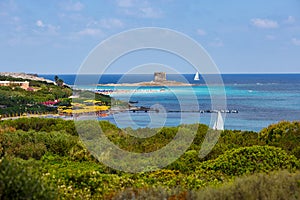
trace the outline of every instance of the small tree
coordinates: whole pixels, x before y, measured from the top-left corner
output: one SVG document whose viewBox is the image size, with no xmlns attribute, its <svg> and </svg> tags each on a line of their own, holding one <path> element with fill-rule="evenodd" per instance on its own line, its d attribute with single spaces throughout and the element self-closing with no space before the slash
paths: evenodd
<svg viewBox="0 0 300 200">
<path fill-rule="evenodd" d="M 56 83 L 57 83 L 57 82 L 59 78 L 56 74 L 54 78 L 54 79 Z"/>
<path fill-rule="evenodd" d="M 55 75 L 54 79 L 56 84 L 58 85 L 56 86 L 62 87 L 64 83 L 65 82 L 61 79 L 56 75 Z"/>
<path fill-rule="evenodd" d="M 57 81 L 57 85 L 60 87 L 62 87 L 64 83 L 62 79 L 58 79 Z"/>
</svg>

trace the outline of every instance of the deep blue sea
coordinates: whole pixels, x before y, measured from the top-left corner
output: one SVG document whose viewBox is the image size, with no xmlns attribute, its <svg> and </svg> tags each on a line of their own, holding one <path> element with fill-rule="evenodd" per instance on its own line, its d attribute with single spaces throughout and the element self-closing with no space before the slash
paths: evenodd
<svg viewBox="0 0 300 200">
<path fill-rule="evenodd" d="M 138 112 L 134 113 L 123 112 L 112 115 L 102 118 L 98 120 L 108 120 L 122 128 L 127 127 L 133 127 L 133 128 L 146 127 L 175 126 L 184 123 L 193 123 L 200 122 L 211 126 L 216 114 L 192 112 L 198 110 L 210 110 L 212 107 L 212 99 L 210 91 L 218 91 L 221 85 L 206 85 L 204 80 L 200 76 L 200 81 L 194 81 L 194 74 L 184 74 L 182 75 L 189 83 L 196 84 L 196 86 L 174 87 L 164 87 L 159 86 L 153 87 L 120 87 L 96 86 L 90 84 L 103 83 L 132 83 L 153 80 L 153 75 L 102 75 L 99 81 L 99 76 L 91 75 L 86 75 L 80 80 L 84 80 L 80 86 L 76 85 L 80 88 L 87 89 L 111 89 L 128 92 L 113 93 L 112 96 L 118 99 L 126 101 L 138 101 L 137 106 L 154 107 L 167 112 L 153 113 Z M 293 121 L 300 120 L 300 74 L 224 74 L 222 77 L 225 89 L 227 107 L 221 109 L 234 110 L 238 110 L 238 113 L 229 113 L 222 115 L 225 119 L 225 129 L 249 130 L 258 131 L 271 124 L 283 120 Z M 69 85 L 74 85 L 76 75 L 57 75 Z M 168 80 L 182 81 L 182 77 L 178 75 L 167 75 Z M 45 75 L 38 75 L 53 80 L 55 75 Z M 180 110 L 185 112 L 176 112 Z"/>
</svg>

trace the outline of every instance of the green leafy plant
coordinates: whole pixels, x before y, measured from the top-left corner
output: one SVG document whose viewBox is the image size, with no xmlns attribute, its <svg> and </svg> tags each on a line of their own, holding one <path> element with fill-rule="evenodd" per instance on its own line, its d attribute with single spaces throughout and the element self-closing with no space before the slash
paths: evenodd
<svg viewBox="0 0 300 200">
<path fill-rule="evenodd" d="M 26 169 L 21 165 L 15 162 L 10 161 L 3 157 L 0 161 L 0 198 L 3 199 L 47 199 L 51 200 L 57 198 L 57 194 L 55 190 L 50 186 L 44 183 L 39 177 L 39 175 Z"/>
<path fill-rule="evenodd" d="M 242 147 L 228 151 L 214 160 L 210 160 L 202 163 L 199 167 L 201 169 L 217 171 L 220 171 L 230 176 L 237 176 L 245 174 L 249 174 L 257 172 L 268 172 L 274 170 L 285 169 L 292 170 L 299 169 L 300 165 L 296 157 L 292 155 L 288 155 L 285 151 L 280 148 L 273 147 L 269 146 L 254 146 L 250 147 Z"/>
</svg>

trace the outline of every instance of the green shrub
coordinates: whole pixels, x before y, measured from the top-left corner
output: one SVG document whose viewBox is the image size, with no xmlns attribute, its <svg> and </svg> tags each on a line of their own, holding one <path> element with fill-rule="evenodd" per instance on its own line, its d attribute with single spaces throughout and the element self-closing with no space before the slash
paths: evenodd
<svg viewBox="0 0 300 200">
<path fill-rule="evenodd" d="M 78 142 L 78 137 L 63 133 L 58 132 L 54 132 L 46 133 L 41 132 L 37 133 L 37 135 L 39 137 L 38 140 L 42 142 L 46 145 L 48 151 L 58 155 L 65 156 L 69 155 L 70 151 Z"/>
<path fill-rule="evenodd" d="M 3 157 L 0 161 L 0 199 L 8 199 L 6 200 L 15 199 L 56 199 L 57 195 L 55 190 L 48 185 L 42 182 L 38 175 L 34 173 L 27 170 L 22 166 L 17 163 L 9 161 Z"/>
<path fill-rule="evenodd" d="M 268 143 L 273 142 L 280 141 L 281 138 L 291 134 L 295 136 L 299 136 L 300 132 L 300 122 L 295 121 L 295 122 L 282 121 L 276 124 L 273 124 L 261 130 L 259 134 L 260 139 L 262 139 L 266 141 L 268 145 Z"/>
<path fill-rule="evenodd" d="M 100 126 L 103 132 L 112 131 L 120 131 L 120 129 L 115 125 L 107 121 L 99 121 Z"/>
<path fill-rule="evenodd" d="M 123 199 L 134 199 L 138 200 L 149 199 L 168 199 L 172 200 L 179 199 L 186 200 L 190 199 L 205 200 L 221 200 L 225 199 L 230 200 L 251 200 L 264 199 L 266 200 L 299 199 L 300 195 L 300 189 L 299 185 L 300 177 L 300 171 L 294 174 L 286 171 L 281 171 L 268 174 L 256 174 L 237 178 L 231 182 L 227 182 L 221 185 L 215 186 L 210 186 L 197 190 L 188 190 L 178 187 L 174 188 L 156 187 L 132 188 L 128 188 L 119 192 L 112 193 L 106 196 L 106 199 L 120 200 Z"/>
<path fill-rule="evenodd" d="M 178 170 L 184 173 L 193 173 L 195 169 L 199 166 L 200 162 L 199 154 L 200 153 L 195 150 L 188 150 L 178 159 L 167 167 L 167 169 Z"/>
<path fill-rule="evenodd" d="M 258 145 L 262 145 L 266 144 L 263 141 L 259 140 L 259 135 L 255 132 L 249 131 L 229 130 L 224 130 L 221 134 L 218 140 L 218 141 L 209 153 L 205 157 L 201 159 L 202 161 L 211 160 L 216 158 L 220 155 L 224 154 L 227 151 L 236 148 L 249 146 Z"/>
<path fill-rule="evenodd" d="M 161 170 L 150 172 L 137 174 L 137 176 L 132 176 L 133 180 L 135 180 L 134 185 L 137 186 L 142 186 L 144 187 L 148 185 L 149 186 L 154 186 L 159 187 L 157 186 L 171 187 L 175 187 L 185 183 L 182 181 L 184 178 L 184 174 L 181 173 L 181 172 L 174 170 L 161 169 Z"/>
<path fill-rule="evenodd" d="M 284 199 L 295 200 L 300 198 L 300 186 L 299 188 L 300 175 L 299 171 L 295 174 L 285 171 L 282 171 L 269 174 L 257 174 L 246 177 L 240 177 L 235 180 L 231 183 L 227 183 L 219 187 L 213 187 L 213 186 L 200 190 L 196 192 L 192 192 L 190 196 L 191 199 L 208 200 L 212 199 L 217 200 L 229 199 L 250 200 L 264 199 L 267 200 L 280 200 Z"/>
<path fill-rule="evenodd" d="M 263 131 L 259 134 L 254 132 L 246 132 L 225 130 L 221 135 L 218 142 L 205 159 L 199 159 L 199 151 L 206 135 L 210 129 L 205 125 L 194 124 L 190 125 L 181 125 L 177 127 L 167 127 L 160 129 L 145 128 L 136 130 L 130 129 L 123 130 L 105 121 L 99 123 L 108 138 L 121 148 L 133 152 L 151 152 L 163 147 L 173 140 L 180 126 L 185 133 L 195 133 L 195 138 L 189 149 L 176 161 L 165 168 L 157 171 L 133 174 L 117 171 L 106 166 L 96 161 L 85 147 L 86 143 L 82 142 L 76 134 L 74 122 L 57 119 L 35 119 L 10 120 L 0 123 L 0 156 L 6 155 L 10 157 L 18 157 L 20 165 L 28 169 L 32 166 L 36 167 L 42 174 L 42 179 L 56 185 L 59 192 L 59 198 L 63 199 L 130 198 L 142 199 L 146 198 L 180 198 L 203 197 L 194 191 L 206 187 L 216 189 L 211 185 L 223 188 L 222 184 L 227 185 L 233 185 L 232 180 L 238 176 L 251 174 L 259 172 L 270 172 L 275 170 L 286 169 L 290 170 L 299 169 L 299 162 L 294 156 L 300 156 L 300 149 L 297 142 L 299 132 L 295 124 L 291 126 L 286 124 L 279 135 L 278 131 Z M 78 121 L 80 138 L 96 146 L 99 130 L 98 121 L 91 125 L 85 121 Z M 145 134 L 150 136 L 153 132 L 157 134 L 147 138 L 139 138 L 131 135 Z M 169 156 L 168 152 L 158 160 L 160 161 Z M 269 134 L 274 135 L 278 135 L 269 141 Z M 267 143 L 272 146 L 262 146 Z M 174 148 L 180 146 L 176 143 Z M 289 151 L 293 155 L 288 155 Z M 249 185 L 253 184 L 250 180 Z M 281 146 L 282 148 L 273 146 Z"/>
<path fill-rule="evenodd" d="M 42 143 L 36 143 L 28 142 L 14 149 L 14 152 L 8 152 L 8 155 L 12 155 L 12 154 L 17 157 L 19 157 L 23 159 L 26 159 L 33 158 L 38 160 L 39 159 L 45 154 L 47 150 L 46 146 Z"/>
<path fill-rule="evenodd" d="M 168 189 L 163 187 L 149 187 L 147 188 L 128 188 L 120 192 L 112 193 L 110 195 L 106 195 L 104 199 L 121 200 L 128 199 L 143 200 L 147 199 L 152 200 L 161 199 L 176 200 L 180 200 L 189 199 L 190 195 L 189 193 L 179 188 Z"/>
<path fill-rule="evenodd" d="M 25 132 L 20 130 L 10 133 L 4 133 L 0 134 L 0 149 L 1 155 L 13 156 L 18 157 L 25 159 L 34 158 L 39 159 L 47 152 L 49 152 L 63 156 L 67 156 L 70 152 L 73 147 L 78 144 L 78 137 L 70 135 L 65 133 L 53 132 L 48 133 L 46 132 L 39 132 L 31 131 Z"/>
<path fill-rule="evenodd" d="M 230 178 L 230 177 L 222 172 L 220 171 L 207 170 L 201 169 L 199 169 L 188 175 L 186 175 L 182 181 L 184 182 L 184 188 L 189 189 L 193 189 L 193 190 L 205 187 L 211 185 L 219 185 L 231 179 Z"/>
<path fill-rule="evenodd" d="M 44 155 L 42 159 L 43 165 L 40 170 L 45 174 L 44 178 L 48 181 L 58 186 L 59 193 L 60 199 L 89 199 L 87 198 L 103 199 L 103 195 L 111 192 L 115 190 L 120 190 L 126 186 L 130 183 L 129 179 L 126 175 L 122 176 L 119 176 L 115 174 L 110 174 L 104 172 L 107 167 L 104 166 L 99 163 L 95 163 L 88 161 L 80 161 L 80 162 L 71 160 L 67 157 L 65 157 L 54 155 Z"/>
<path fill-rule="evenodd" d="M 81 161 L 92 161 L 96 162 L 97 161 L 86 148 L 83 143 L 82 141 L 78 141 L 78 143 L 71 148 L 69 156 L 70 156 L 72 160 Z"/>
<path fill-rule="evenodd" d="M 243 147 L 231 150 L 220 156 L 214 160 L 210 160 L 202 163 L 199 168 L 207 170 L 220 171 L 230 176 L 236 176 L 258 172 L 267 172 L 275 170 L 283 169 L 287 169 L 291 170 L 300 168 L 299 162 L 295 156 L 289 155 L 283 150 L 279 148 L 268 146 L 253 146 L 251 147 Z"/>
<path fill-rule="evenodd" d="M 8 120 L 0 121 L 0 127 L 12 127 L 18 130 L 28 131 L 30 130 L 39 131 L 43 131 L 47 132 L 56 131 L 65 132 L 72 135 L 77 135 L 76 129 L 75 128 L 74 121 L 70 120 L 57 119 L 45 118 L 38 118 L 32 117 L 34 118 L 20 118 L 13 120 Z"/>
<path fill-rule="evenodd" d="M 287 151 L 288 152 L 294 154 L 299 160 L 300 158 L 299 148 L 300 138 L 300 123 L 299 121 L 291 122 L 283 121 L 276 124 L 271 125 L 266 128 L 262 129 L 259 135 L 260 140 L 264 141 L 269 145 L 280 147 Z"/>
<path fill-rule="evenodd" d="M 123 131 L 119 129 L 115 129 L 113 125 L 112 131 L 108 129 L 105 133 L 108 138 L 114 143 L 116 144 L 122 149 L 133 152 L 150 152 L 155 151 L 163 147 L 171 141 L 176 134 L 178 130 L 178 127 L 165 127 L 161 129 L 155 129 L 143 128 L 135 130 L 128 128 Z M 144 135 L 147 134 L 153 134 L 153 136 L 146 138 L 134 137 L 142 134 Z M 101 127 L 107 123 L 102 123 Z"/>
</svg>

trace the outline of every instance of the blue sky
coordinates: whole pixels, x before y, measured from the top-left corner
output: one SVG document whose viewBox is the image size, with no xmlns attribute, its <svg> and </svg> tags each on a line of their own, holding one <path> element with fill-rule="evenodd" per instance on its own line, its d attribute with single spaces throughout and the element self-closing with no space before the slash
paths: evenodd
<svg viewBox="0 0 300 200">
<path fill-rule="evenodd" d="M 76 73 L 83 61 L 92 49 L 103 40 L 114 34 L 130 29 L 153 26 L 173 29 L 189 36 L 201 44 L 210 55 L 217 65 L 221 73 L 300 73 L 300 0 L 254 0 L 250 1 L 230 0 L 222 1 L 218 0 L 191 0 L 187 1 L 177 0 L 92 0 L 79 1 L 65 0 L 37 1 L 29 0 L 0 0 L 0 71 L 28 72 L 39 73 Z M 193 69 L 187 69 L 179 65 L 177 70 L 184 72 L 193 72 Z M 130 60 L 124 60 L 125 64 L 130 65 Z M 117 68 L 112 73 L 119 72 Z"/>
</svg>

